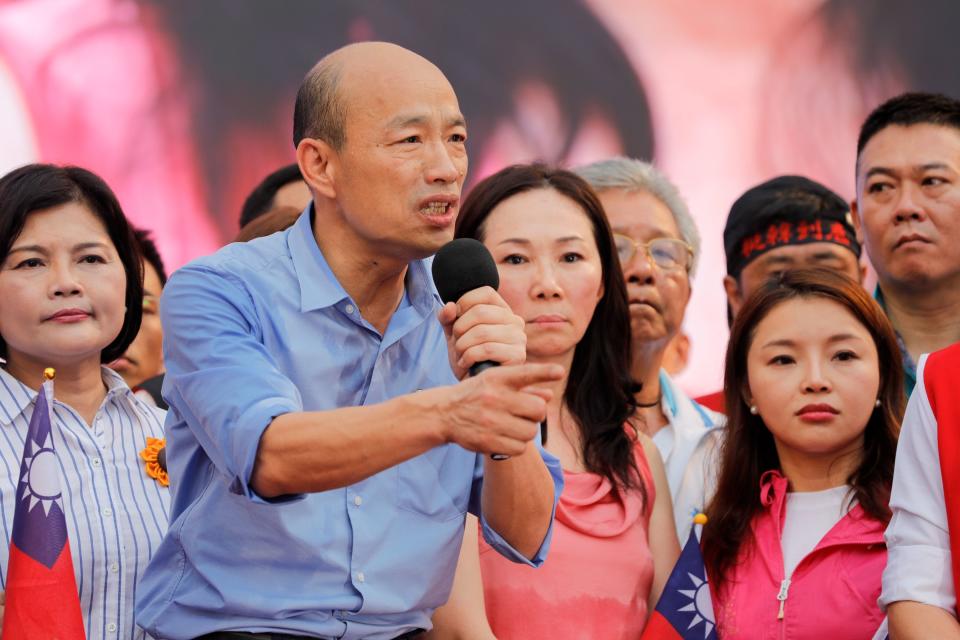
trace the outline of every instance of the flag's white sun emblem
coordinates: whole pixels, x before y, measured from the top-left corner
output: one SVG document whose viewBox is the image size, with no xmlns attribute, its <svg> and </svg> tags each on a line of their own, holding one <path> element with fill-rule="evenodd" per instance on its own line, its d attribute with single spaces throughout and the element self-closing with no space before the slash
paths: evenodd
<svg viewBox="0 0 960 640">
<path fill-rule="evenodd" d="M 60 502 L 61 492 L 58 485 L 59 471 L 57 459 L 50 441 L 49 433 L 44 444 L 39 446 L 29 438 L 25 445 L 27 449 L 25 457 L 27 465 L 26 471 L 21 479 L 21 483 L 25 484 L 23 496 L 24 500 L 31 500 L 27 510 L 31 510 L 38 504 L 42 505 L 45 514 L 49 515 L 51 506 L 55 503 L 62 509 Z"/>
<path fill-rule="evenodd" d="M 692 612 L 694 616 L 687 629 L 691 629 L 700 623 L 704 622 L 704 638 L 710 635 L 715 623 L 712 600 L 707 582 L 692 573 L 687 573 L 695 588 L 690 590 L 678 589 L 679 593 L 690 598 L 691 602 L 677 610 L 683 612 Z"/>
</svg>

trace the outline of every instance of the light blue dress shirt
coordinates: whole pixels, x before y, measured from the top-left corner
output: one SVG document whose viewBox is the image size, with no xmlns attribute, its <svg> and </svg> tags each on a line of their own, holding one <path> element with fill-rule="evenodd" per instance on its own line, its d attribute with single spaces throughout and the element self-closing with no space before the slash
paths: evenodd
<svg viewBox="0 0 960 640">
<path fill-rule="evenodd" d="M 409 264 L 404 298 L 383 336 L 365 321 L 328 266 L 312 235 L 310 207 L 289 230 L 249 242 L 231 245 L 176 272 L 165 287 L 161 307 L 167 373 L 162 394 L 171 406 L 166 425 L 172 494 L 171 526 L 137 590 L 137 622 L 158 638 L 187 639 L 218 630 L 272 631 L 328 638 L 392 638 L 410 629 L 429 628 L 432 610 L 445 602 L 451 587 L 467 510 L 480 516 L 485 539 L 508 559 L 541 565 L 549 545 L 549 533 L 532 563 L 509 546 L 484 520 L 480 508 L 483 462 L 480 456 L 453 444 L 439 447 L 345 488 L 269 501 L 259 498 L 249 484 L 260 437 L 273 418 L 285 413 L 374 404 L 417 390 L 456 383 L 449 366 L 445 336 L 435 316 L 441 305 L 424 260 Z M 555 502 L 563 486 L 559 461 L 540 449 L 555 482 Z"/>
</svg>

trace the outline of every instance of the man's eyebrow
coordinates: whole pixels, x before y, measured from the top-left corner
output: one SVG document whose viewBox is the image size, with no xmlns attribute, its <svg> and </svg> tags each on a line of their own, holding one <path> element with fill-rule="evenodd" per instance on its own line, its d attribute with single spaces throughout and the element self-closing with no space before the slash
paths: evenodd
<svg viewBox="0 0 960 640">
<path fill-rule="evenodd" d="M 897 177 L 897 173 L 893 170 L 889 168 L 883 167 L 874 167 L 869 169 L 865 175 L 865 179 L 868 179 L 876 175 L 883 175 L 891 177 Z"/>
<path fill-rule="evenodd" d="M 387 127 L 389 129 L 397 129 L 424 124 L 427 120 L 427 116 L 422 114 L 418 115 L 411 115 L 403 114 L 393 118 L 388 122 Z"/>
<path fill-rule="evenodd" d="M 812 255 L 811 257 L 813 260 L 820 261 L 836 259 L 838 260 L 842 258 L 836 253 L 829 251 L 825 251 L 823 252 L 818 252 Z"/>
<path fill-rule="evenodd" d="M 946 163 L 942 162 L 931 162 L 911 167 L 911 171 L 915 172 L 919 171 L 940 170 L 953 171 L 952 167 Z M 864 177 L 868 179 L 875 175 L 884 175 L 892 177 L 898 177 L 898 172 L 890 168 L 889 167 L 874 167 L 868 170 Z"/>
<path fill-rule="evenodd" d="M 425 114 L 417 114 L 413 115 L 405 114 L 401 114 L 388 122 L 387 129 L 400 129 L 408 127 L 421 126 L 428 122 L 429 116 Z M 445 127 L 465 127 L 466 123 L 464 115 L 458 114 L 445 119 Z"/>
<path fill-rule="evenodd" d="M 776 265 L 791 264 L 795 263 L 795 259 L 791 256 L 773 255 L 767 255 L 763 260 L 763 264 L 770 265 Z"/>
<path fill-rule="evenodd" d="M 932 162 L 930 163 L 926 163 L 916 168 L 922 171 L 935 170 L 952 170 L 952 167 L 945 163 L 941 162 Z"/>
</svg>

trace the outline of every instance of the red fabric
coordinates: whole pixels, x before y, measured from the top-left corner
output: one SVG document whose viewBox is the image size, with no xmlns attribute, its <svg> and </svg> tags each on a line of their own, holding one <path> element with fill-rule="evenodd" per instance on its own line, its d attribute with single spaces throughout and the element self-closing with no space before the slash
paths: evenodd
<svg viewBox="0 0 960 640">
<path fill-rule="evenodd" d="M 6 603 L 3 617 L 2 640 L 36 640 L 40 638 L 55 638 L 59 640 L 85 640 L 85 633 L 69 545 L 65 545 L 51 570 L 22 552 L 12 542 L 9 548 L 9 562 L 6 587 Z"/>
<path fill-rule="evenodd" d="M 696 398 L 695 401 L 704 407 L 722 414 L 726 414 L 725 406 L 724 391 L 722 390 Z"/>
<path fill-rule="evenodd" d="M 677 631 L 659 612 L 654 610 L 648 621 L 640 640 L 683 640 L 681 635 Z"/>
<path fill-rule="evenodd" d="M 795 569 L 784 606 L 784 617 L 780 619 L 777 595 L 784 577 L 784 564 L 780 540 L 786 509 L 787 479 L 778 472 L 771 471 L 763 475 L 760 493 L 764 508 L 751 523 L 754 544 L 745 544 L 722 589 L 718 593 L 711 584 L 718 638 L 725 640 L 770 640 L 788 638 L 841 638 L 845 640 L 871 639 L 885 616 L 876 603 L 881 589 L 881 579 L 887 556 L 883 535 L 885 525 L 869 516 L 858 504 L 833 527 Z"/>
<path fill-rule="evenodd" d="M 955 592 L 960 594 L 960 397 L 957 386 L 960 381 L 960 343 L 928 355 L 924 371 L 924 386 L 937 426 L 938 446 L 952 558 L 952 568 Z"/>
</svg>

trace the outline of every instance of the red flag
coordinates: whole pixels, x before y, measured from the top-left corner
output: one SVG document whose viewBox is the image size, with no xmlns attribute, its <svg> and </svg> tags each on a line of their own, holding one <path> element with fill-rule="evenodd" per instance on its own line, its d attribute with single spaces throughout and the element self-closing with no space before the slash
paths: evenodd
<svg viewBox="0 0 960 640">
<path fill-rule="evenodd" d="M 69 546 L 59 478 L 59 464 L 53 448 L 51 428 L 52 381 L 47 380 L 40 389 L 27 433 L 16 496 L 12 538 L 10 542 L 2 634 L 3 640 L 35 640 L 40 638 L 62 640 L 85 640 L 85 635 L 78 594 Z"/>
</svg>

